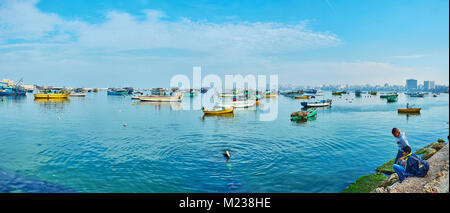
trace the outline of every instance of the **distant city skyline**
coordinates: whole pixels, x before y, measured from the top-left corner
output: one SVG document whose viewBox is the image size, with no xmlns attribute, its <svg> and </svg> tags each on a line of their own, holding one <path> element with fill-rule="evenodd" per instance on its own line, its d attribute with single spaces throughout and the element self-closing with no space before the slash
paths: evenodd
<svg viewBox="0 0 450 213">
<path fill-rule="evenodd" d="M 449 2 L 436 0 L 426 1 L 387 0 L 367 1 L 348 0 L 344 1 L 323 0 L 313 1 L 214 1 L 204 0 L 184 1 L 148 0 L 136 1 L 111 0 L 107 1 L 3 0 L 0 4 L 0 79 L 5 78 L 17 81 L 23 77 L 26 84 L 80 87 L 115 87 L 132 86 L 145 88 L 152 87 L 168 87 L 171 77 L 178 74 L 191 75 L 193 66 L 201 66 L 204 75 L 215 74 L 221 77 L 228 74 L 279 75 L 279 83 L 304 85 L 339 84 L 404 85 L 406 79 L 414 78 L 420 82 L 432 80 L 437 85 L 449 85 Z"/>
</svg>

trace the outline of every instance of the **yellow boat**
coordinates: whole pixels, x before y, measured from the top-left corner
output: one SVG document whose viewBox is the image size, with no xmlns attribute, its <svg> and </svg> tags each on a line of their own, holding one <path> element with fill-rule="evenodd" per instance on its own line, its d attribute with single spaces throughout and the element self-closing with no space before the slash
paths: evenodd
<svg viewBox="0 0 450 213">
<path fill-rule="evenodd" d="M 295 96 L 295 99 L 308 99 L 311 97 L 309 96 Z"/>
<path fill-rule="evenodd" d="M 210 110 L 203 109 L 204 114 L 207 115 L 207 114 L 209 115 L 213 115 L 224 114 L 233 113 L 234 109 L 234 107 L 220 107 L 218 108 L 217 108 Z"/>
<path fill-rule="evenodd" d="M 67 99 L 69 97 L 70 93 L 38 93 L 34 94 L 35 99 Z"/>
<path fill-rule="evenodd" d="M 275 94 L 266 94 L 266 97 L 269 98 L 277 97 L 277 96 L 276 92 Z"/>
<path fill-rule="evenodd" d="M 400 108 L 398 109 L 398 113 L 419 113 L 421 109 L 422 108 L 405 108 L 407 109 L 403 108 L 404 109 Z"/>
</svg>

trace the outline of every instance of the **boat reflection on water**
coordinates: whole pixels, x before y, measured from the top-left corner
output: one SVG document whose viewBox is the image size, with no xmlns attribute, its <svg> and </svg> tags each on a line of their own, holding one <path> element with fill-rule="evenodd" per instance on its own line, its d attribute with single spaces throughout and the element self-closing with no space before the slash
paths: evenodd
<svg viewBox="0 0 450 213">
<path fill-rule="evenodd" d="M 182 110 L 183 108 L 183 104 L 180 102 L 143 102 L 141 101 L 136 104 L 139 106 L 153 106 L 155 110 L 159 111 L 160 110 L 164 107 L 170 107 L 171 110 L 175 111 Z"/>
<path fill-rule="evenodd" d="M 205 120 L 205 118 L 210 117 L 214 117 L 220 119 L 230 119 L 234 118 L 234 113 L 228 113 L 224 114 L 205 114 L 202 116 L 202 120 Z"/>
<path fill-rule="evenodd" d="M 416 112 L 402 113 L 399 112 L 398 115 L 400 117 L 406 117 L 407 122 L 408 121 L 410 117 L 420 117 L 421 115 L 421 113 L 420 112 Z"/>
<path fill-rule="evenodd" d="M 60 112 L 64 111 L 65 108 L 68 103 L 70 103 L 70 99 L 66 98 L 62 99 L 35 99 L 34 102 L 40 105 L 41 108 L 45 110 L 51 111 Z"/>
<path fill-rule="evenodd" d="M 0 96 L 0 103 L 4 102 L 5 103 L 22 103 L 26 101 L 26 96 Z"/>
</svg>

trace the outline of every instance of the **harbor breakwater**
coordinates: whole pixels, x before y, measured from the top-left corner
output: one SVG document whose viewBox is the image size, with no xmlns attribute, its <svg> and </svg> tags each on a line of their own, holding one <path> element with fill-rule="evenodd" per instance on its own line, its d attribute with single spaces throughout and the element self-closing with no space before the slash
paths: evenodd
<svg viewBox="0 0 450 213">
<path fill-rule="evenodd" d="M 359 178 L 340 193 L 449 193 L 449 146 L 443 139 L 439 139 L 437 142 L 434 142 L 416 151 L 415 154 L 420 156 L 430 164 L 430 168 L 427 175 L 423 178 L 417 177 L 408 177 L 401 183 L 398 182 L 398 176 L 392 168 L 395 159 L 393 159 L 378 167 L 373 174 L 365 175 Z"/>
</svg>

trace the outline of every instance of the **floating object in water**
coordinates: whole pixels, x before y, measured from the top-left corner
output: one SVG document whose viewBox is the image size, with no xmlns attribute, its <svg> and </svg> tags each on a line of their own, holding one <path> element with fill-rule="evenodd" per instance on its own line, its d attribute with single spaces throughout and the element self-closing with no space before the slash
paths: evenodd
<svg viewBox="0 0 450 213">
<path fill-rule="evenodd" d="M 127 127 L 128 126 L 125 122 L 125 124 L 123 124 L 123 127 Z"/>
<path fill-rule="evenodd" d="M 301 102 L 301 105 L 305 107 L 321 107 L 330 106 L 332 102 L 332 100 L 330 99 L 326 100 L 314 101 L 305 102 Z"/>
<path fill-rule="evenodd" d="M 213 109 L 209 110 L 203 109 L 204 114 L 213 115 L 222 114 L 233 113 L 234 109 L 234 107 L 232 106 L 230 107 L 214 107 Z"/>
<path fill-rule="evenodd" d="M 398 113 L 420 113 L 421 108 L 405 108 L 407 109 L 403 108 L 404 109 L 400 108 L 398 109 Z"/>
</svg>

